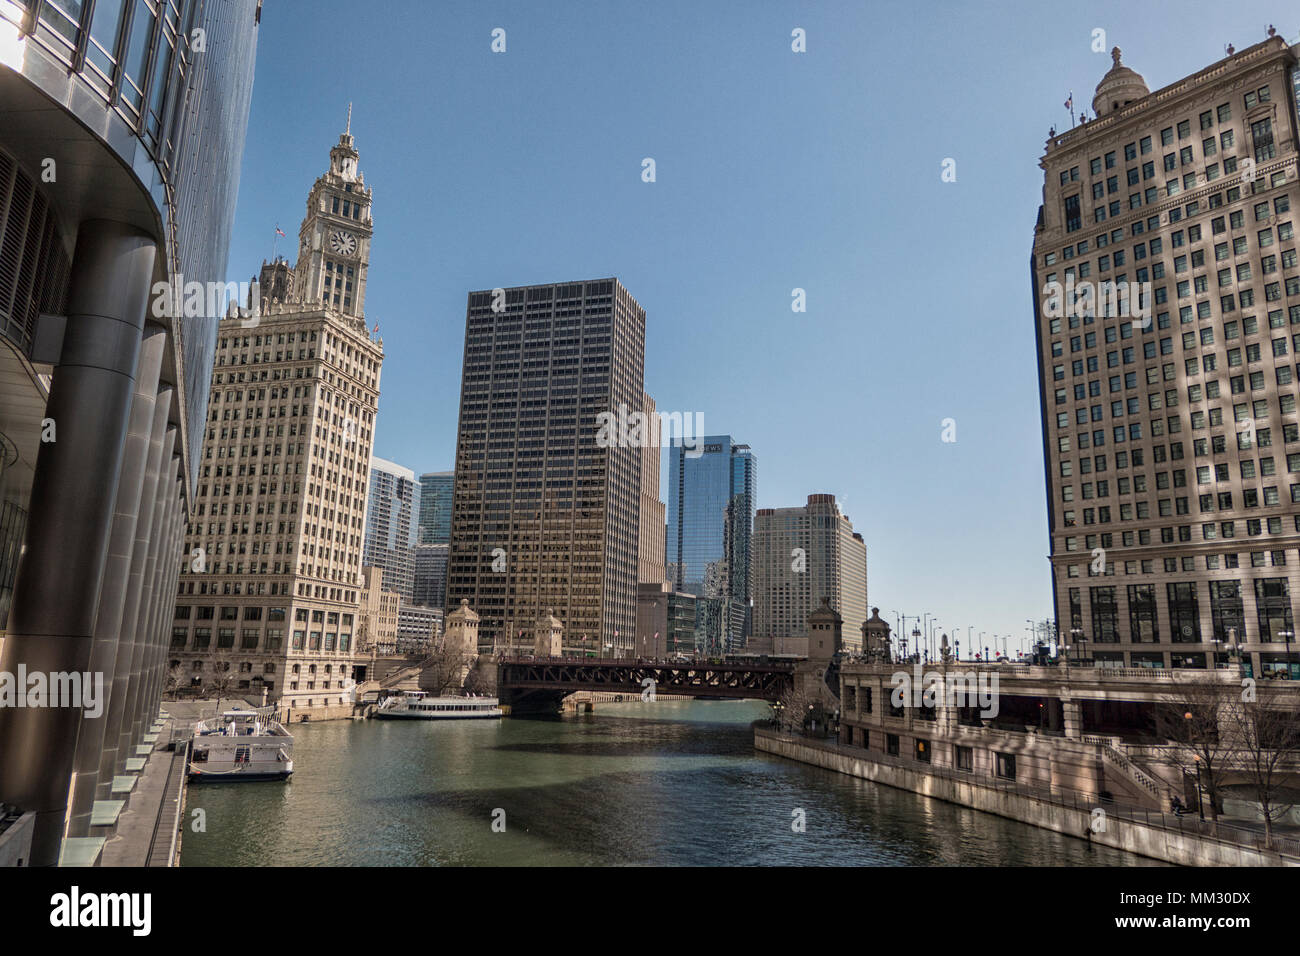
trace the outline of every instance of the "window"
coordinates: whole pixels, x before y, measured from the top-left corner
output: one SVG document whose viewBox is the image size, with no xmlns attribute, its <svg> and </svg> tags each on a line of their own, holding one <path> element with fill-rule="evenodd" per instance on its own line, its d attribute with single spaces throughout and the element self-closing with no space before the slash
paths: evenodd
<svg viewBox="0 0 1300 956">
<path fill-rule="evenodd" d="M 930 742 L 928 739 L 916 738 L 914 745 L 914 756 L 917 761 L 930 763 Z"/>
<path fill-rule="evenodd" d="M 1265 118 L 1251 124 L 1251 134 L 1254 147 L 1254 154 L 1256 162 L 1261 162 L 1274 158 L 1276 154 L 1270 119 Z"/>
<path fill-rule="evenodd" d="M 1286 578 L 1275 578 L 1271 579 L 1255 579 L 1255 591 L 1261 642 L 1289 642 L 1294 639 L 1292 624 L 1292 613 L 1289 598 L 1288 582 Z"/>
<path fill-rule="evenodd" d="M 1200 643 L 1201 635 L 1196 582 L 1169 582 L 1166 587 L 1169 606 L 1171 641 L 1176 642 L 1187 642 Z"/>
<path fill-rule="evenodd" d="M 1090 594 L 1093 640 L 1098 643 L 1115 643 L 1119 642 L 1118 621 L 1118 608 L 1115 597 L 1115 588 L 1111 586 L 1089 588 Z"/>
<path fill-rule="evenodd" d="M 1210 587 L 1213 637 L 1215 641 L 1230 642 L 1230 630 L 1238 642 L 1245 641 L 1244 613 L 1239 581 L 1210 581 Z M 1228 567 L 1236 567 L 1236 554 L 1229 556 Z"/>
<path fill-rule="evenodd" d="M 959 745 L 954 747 L 954 763 L 957 769 L 966 772 L 973 772 L 973 748 Z"/>
<path fill-rule="evenodd" d="M 1148 584 L 1128 585 L 1128 597 L 1132 640 L 1141 643 L 1158 643 L 1158 633 L 1157 612 L 1154 585 Z"/>
<path fill-rule="evenodd" d="M 996 763 L 996 775 L 1001 778 L 1011 780 L 1016 779 L 1016 762 L 1014 754 L 1000 753 L 995 753 Z"/>
<path fill-rule="evenodd" d="M 890 734 L 886 734 L 886 753 L 893 756 L 899 756 L 899 739 L 898 735 Z"/>
<path fill-rule="evenodd" d="M 1064 201 L 1065 217 L 1067 232 L 1073 232 L 1082 228 L 1080 198 L 1078 194 L 1068 197 Z"/>
</svg>

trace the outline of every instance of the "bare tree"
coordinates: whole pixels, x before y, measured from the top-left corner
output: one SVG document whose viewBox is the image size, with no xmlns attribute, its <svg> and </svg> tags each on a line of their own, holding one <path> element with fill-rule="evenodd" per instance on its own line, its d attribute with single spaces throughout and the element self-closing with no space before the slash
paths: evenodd
<svg viewBox="0 0 1300 956">
<path fill-rule="evenodd" d="M 484 663 L 482 658 L 476 664 L 471 665 L 469 673 L 465 681 L 464 686 L 466 693 L 484 696 L 494 696 L 497 690 L 496 686 L 495 673 L 488 670 L 494 665 Z"/>
<path fill-rule="evenodd" d="M 1186 774 L 1194 775 L 1208 798 L 1212 823 L 1216 826 L 1223 804 L 1223 785 L 1237 755 L 1234 745 L 1235 736 L 1220 725 L 1223 718 L 1233 710 L 1240 701 L 1241 689 L 1236 683 L 1197 680 L 1185 682 L 1159 700 L 1155 712 L 1156 733 L 1172 742 L 1171 757 Z"/>
<path fill-rule="evenodd" d="M 207 696 L 215 696 L 217 703 L 217 712 L 220 713 L 222 701 L 236 685 L 238 675 L 236 671 L 232 670 L 232 655 L 225 650 L 219 650 L 210 660 L 212 668 L 212 674 L 205 682 L 204 691 Z"/>
<path fill-rule="evenodd" d="M 175 661 L 170 664 L 165 676 L 165 693 L 170 696 L 174 697 L 181 686 L 184 679 L 184 672 L 180 662 Z"/>
<path fill-rule="evenodd" d="M 778 700 L 776 709 L 778 729 L 807 733 L 809 727 L 814 721 L 825 728 L 828 715 L 837 705 L 824 682 L 820 679 L 804 681 L 797 674 L 792 685 Z"/>
<path fill-rule="evenodd" d="M 459 692 L 464 686 L 467 674 L 477 656 L 461 649 L 454 644 L 443 639 L 438 642 L 430 653 L 420 664 L 419 687 L 423 690 L 436 696 L 450 691 Z"/>
<path fill-rule="evenodd" d="M 1281 693 L 1271 693 L 1258 700 L 1253 694 L 1239 702 L 1230 709 L 1231 730 L 1237 750 L 1235 765 L 1247 778 L 1264 820 L 1266 846 L 1271 849 L 1274 845 L 1273 828 L 1275 822 L 1289 813 L 1296 803 L 1295 762 L 1300 756 L 1300 715 L 1291 699 L 1283 700 Z"/>
</svg>

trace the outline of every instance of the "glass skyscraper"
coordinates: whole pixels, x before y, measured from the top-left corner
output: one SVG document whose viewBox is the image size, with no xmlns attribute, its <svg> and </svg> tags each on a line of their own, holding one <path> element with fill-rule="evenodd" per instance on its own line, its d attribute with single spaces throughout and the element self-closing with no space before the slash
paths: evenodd
<svg viewBox="0 0 1300 956">
<path fill-rule="evenodd" d="M 735 444 L 729 435 L 705 437 L 696 449 L 675 445 L 670 450 L 670 491 L 668 501 L 668 576 L 676 591 L 697 595 L 697 650 L 705 654 L 743 648 L 752 624 L 751 542 L 756 490 L 756 459 L 748 446 Z"/>
<path fill-rule="evenodd" d="M 178 310 L 172 297 L 153 291 L 160 280 L 170 292 L 189 282 L 224 283 L 255 64 L 260 0 L 58 0 L 1 0 L 0 5 L 0 300 L 0 604 L 0 671 L 102 672 L 106 701 L 97 716 L 72 707 L 0 708 L 0 802 L 36 814 L 29 864 L 54 866 L 61 858 L 94 866 L 113 831 L 90 823 L 147 736 L 164 686 L 184 527 L 201 506 L 195 492 L 222 301 Z M 57 440 L 41 440 L 46 420 L 57 423 Z"/>
<path fill-rule="evenodd" d="M 420 488 L 412 471 L 400 465 L 372 456 L 370 469 L 369 496 L 366 512 L 362 566 L 380 567 L 383 571 L 383 587 L 401 594 L 404 602 L 411 603 L 414 594 L 416 528 L 415 517 L 419 512 Z"/>
<path fill-rule="evenodd" d="M 454 471 L 427 473 L 420 475 L 421 496 L 418 523 L 418 543 L 422 545 L 433 544 L 446 544 L 450 542 L 454 480 Z"/>
</svg>

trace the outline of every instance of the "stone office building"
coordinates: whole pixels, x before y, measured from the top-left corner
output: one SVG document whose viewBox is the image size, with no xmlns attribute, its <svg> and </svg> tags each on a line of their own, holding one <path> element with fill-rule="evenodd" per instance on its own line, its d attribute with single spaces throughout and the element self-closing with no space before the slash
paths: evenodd
<svg viewBox="0 0 1300 956">
<path fill-rule="evenodd" d="M 1300 676 L 1292 610 L 1300 579 L 1300 419 L 1297 414 L 1300 343 L 1300 277 L 1295 226 L 1300 207 L 1297 161 L 1297 50 L 1272 36 L 1154 92 L 1116 51 L 1092 103 L 1094 119 L 1050 138 L 1040 163 L 1045 177 L 1031 264 L 1040 373 L 1052 577 L 1060 635 L 1071 657 L 1114 666 L 1205 668 L 1224 663 L 1234 642 L 1244 647 L 1249 673 Z"/>
<path fill-rule="evenodd" d="M 756 514 L 753 541 L 755 636 L 763 647 L 770 640 L 775 646 L 806 635 L 809 617 L 827 598 L 832 608 L 842 616 L 846 648 L 855 652 L 861 651 L 860 628 L 867 619 L 867 559 L 865 541 L 842 512 L 833 494 L 812 494 L 804 507 L 759 510 Z"/>
<path fill-rule="evenodd" d="M 302 226 L 291 301 L 263 302 L 260 317 L 234 316 L 221 320 L 196 498 L 186 540 L 186 553 L 195 556 L 182 573 L 172 632 L 171 660 L 185 672 L 184 682 L 200 688 L 211 683 L 214 675 L 236 669 L 235 691 L 277 702 L 295 712 L 347 708 L 363 589 L 362 554 L 371 453 L 383 352 L 381 340 L 367 332 L 363 308 L 372 228 L 371 191 L 360 172 L 350 125 L 330 154 L 329 169 L 312 186 Z"/>
</svg>

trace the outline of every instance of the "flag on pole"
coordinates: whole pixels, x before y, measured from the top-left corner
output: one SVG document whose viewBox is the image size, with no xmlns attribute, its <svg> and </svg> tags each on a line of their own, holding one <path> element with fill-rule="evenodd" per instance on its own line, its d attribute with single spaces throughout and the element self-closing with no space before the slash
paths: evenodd
<svg viewBox="0 0 1300 956">
<path fill-rule="evenodd" d="M 287 235 L 276 225 L 275 230 L 276 234 L 281 237 L 285 237 Z"/>
</svg>

